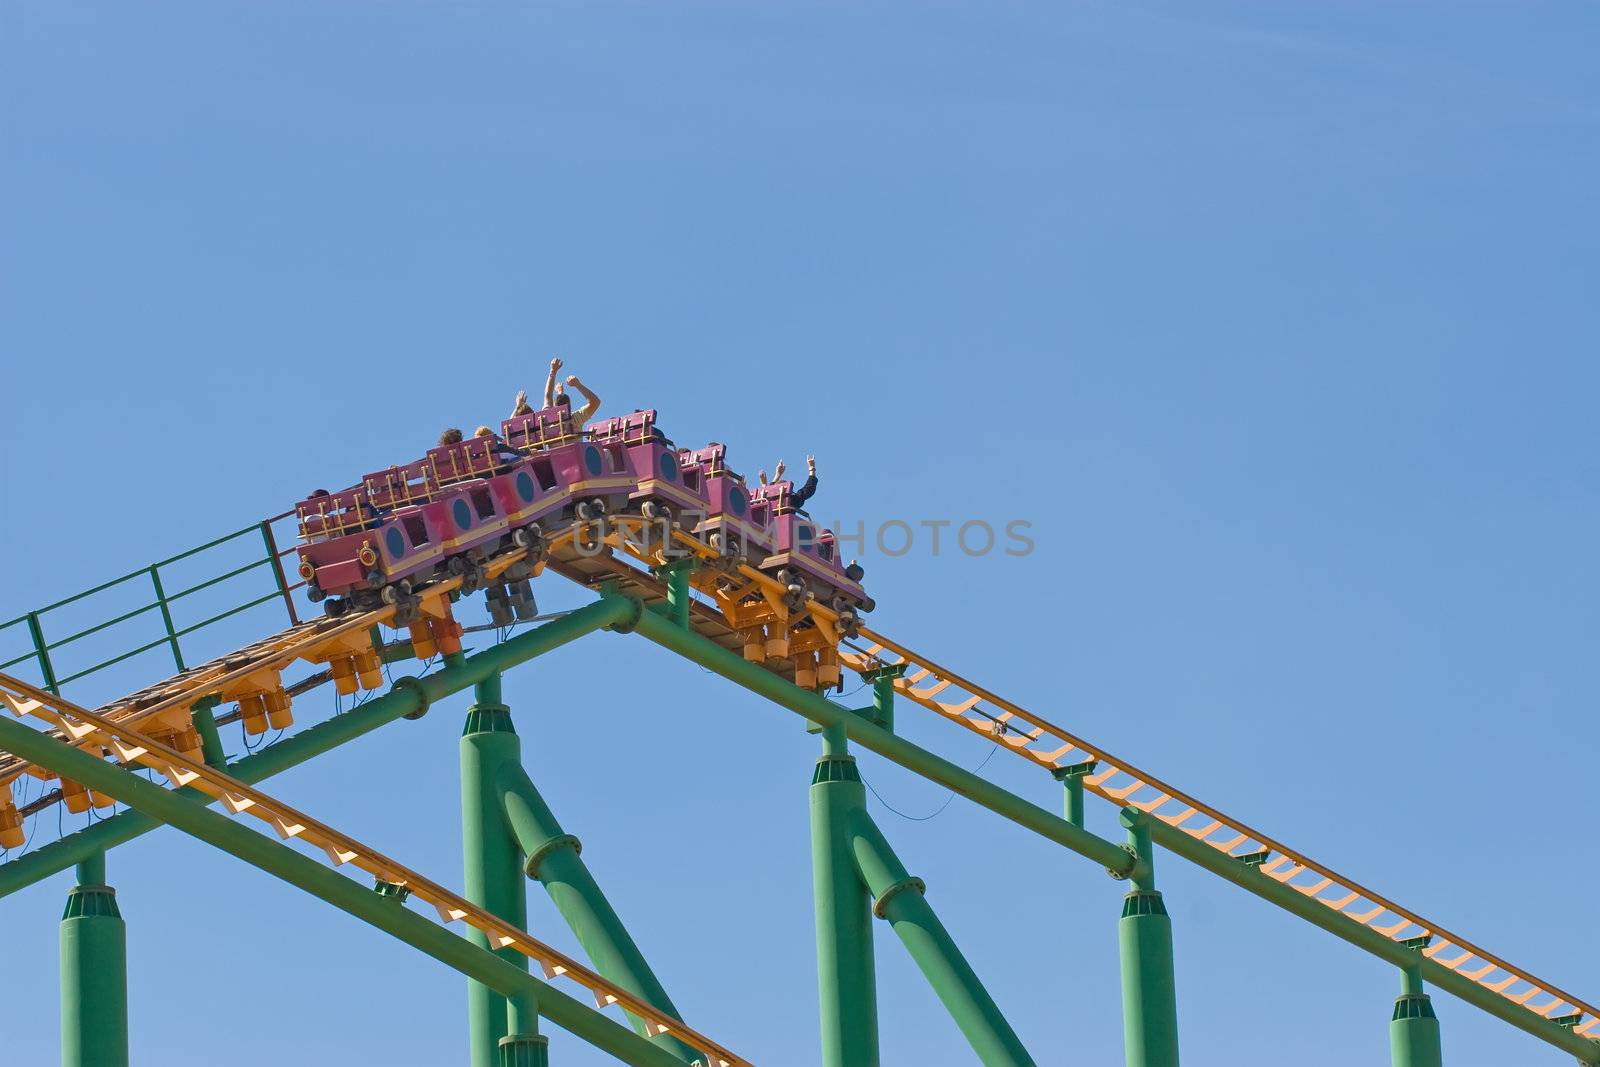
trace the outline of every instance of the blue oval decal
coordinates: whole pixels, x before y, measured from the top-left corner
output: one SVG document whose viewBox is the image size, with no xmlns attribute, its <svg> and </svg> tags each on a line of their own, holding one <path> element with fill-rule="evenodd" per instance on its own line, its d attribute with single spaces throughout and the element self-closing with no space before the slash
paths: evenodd
<svg viewBox="0 0 1600 1067">
<path fill-rule="evenodd" d="M 584 455 L 585 466 L 591 476 L 598 476 L 603 472 L 601 453 L 597 447 L 591 445 L 586 447 Z"/>
<path fill-rule="evenodd" d="M 471 511 L 464 499 L 457 499 L 453 505 L 452 514 L 457 527 L 462 530 L 468 530 L 471 525 Z"/>
<path fill-rule="evenodd" d="M 731 511 L 737 516 L 743 516 L 747 509 L 747 499 L 745 493 L 740 489 L 736 487 L 729 492 L 729 503 Z"/>
<path fill-rule="evenodd" d="M 396 560 L 405 554 L 405 540 L 398 526 L 392 526 L 385 532 L 385 542 L 390 556 Z"/>
<path fill-rule="evenodd" d="M 527 471 L 518 471 L 515 481 L 515 485 L 519 498 L 525 503 L 531 503 L 535 495 L 534 481 Z"/>
<path fill-rule="evenodd" d="M 677 458 L 674 454 L 663 452 L 660 457 L 660 470 L 663 477 L 670 482 L 677 482 L 679 473 Z"/>
</svg>

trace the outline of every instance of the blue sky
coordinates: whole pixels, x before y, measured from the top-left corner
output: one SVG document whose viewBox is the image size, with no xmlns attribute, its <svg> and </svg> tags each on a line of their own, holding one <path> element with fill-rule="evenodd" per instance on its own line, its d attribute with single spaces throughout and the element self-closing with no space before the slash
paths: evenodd
<svg viewBox="0 0 1600 1067">
<path fill-rule="evenodd" d="M 617 410 L 652 405 L 679 442 L 728 441 L 736 467 L 817 453 L 825 519 L 1033 523 L 1031 555 L 864 554 L 880 628 L 1560 984 L 1593 998 L 1592 851 L 1600 471 L 1595 429 L 1600 88 L 1593 66 L 1597 10 L 1575 3 L 699 4 L 15 3 L 0 11 L 0 341 L 8 370 L 3 436 L 5 617 L 287 507 L 308 491 L 414 455 L 444 425 L 490 421 L 559 354 Z M 594 636 L 506 679 L 531 771 L 692 1022 L 763 1065 L 815 1063 L 817 1042 L 805 791 L 816 746 L 795 719 L 633 637 Z M 260 1065 L 360 1057 L 399 1063 L 461 1062 L 463 982 L 376 932 L 174 832 L 158 832 L 110 857 L 130 935 L 135 1063 Z M 882 825 L 1040 1063 L 1120 1063 L 1115 935 L 1120 889 L 1099 871 L 962 801 L 919 823 L 872 803 Z M 1186 1063 L 1382 1063 L 1394 971 L 1174 859 L 1160 866 L 1174 923 Z M 459 885 L 456 749 L 461 700 L 274 781 L 271 789 L 434 876 Z M 0 1013 L 10 1063 L 55 1059 L 55 930 L 66 878 L 0 901 L 9 954 Z M 878 932 L 884 1062 L 965 1062 L 961 1039 L 888 931 Z M 1440 995 L 1446 1057 L 1458 1065 L 1567 1062 L 1561 1054 Z M 931 813 L 945 793 L 867 755 L 863 773 L 903 813 Z M 986 746 L 907 709 L 905 734 L 971 768 Z M 1054 783 L 999 755 L 982 773 L 1052 807 Z M 571 946 L 547 900 L 530 898 L 534 931 Z M 601 1056 L 556 1033 L 554 1063 L 597 1064 Z M 276 621 L 262 614 L 214 637 L 238 645 Z M 537 590 L 547 610 L 580 601 L 551 577 Z M 1111 835 L 1115 813 L 1096 805 L 1090 826 Z"/>
</svg>

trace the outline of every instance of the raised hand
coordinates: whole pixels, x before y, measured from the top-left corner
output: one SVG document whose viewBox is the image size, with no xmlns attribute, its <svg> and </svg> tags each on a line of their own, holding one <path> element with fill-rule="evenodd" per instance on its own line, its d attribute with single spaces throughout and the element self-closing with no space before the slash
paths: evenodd
<svg viewBox="0 0 1600 1067">
<path fill-rule="evenodd" d="M 816 471 L 816 462 L 814 456 L 808 455 L 806 460 L 809 474 L 815 475 Z"/>
<path fill-rule="evenodd" d="M 579 387 L 580 383 L 579 378 L 575 375 L 569 375 L 565 380 L 567 385 L 575 387 Z"/>
<path fill-rule="evenodd" d="M 553 357 L 550 362 L 552 373 L 558 372 L 565 365 L 560 357 Z"/>
<path fill-rule="evenodd" d="M 774 469 L 773 480 L 776 481 L 782 480 L 786 469 L 784 461 L 780 459 L 777 463 Z"/>
</svg>

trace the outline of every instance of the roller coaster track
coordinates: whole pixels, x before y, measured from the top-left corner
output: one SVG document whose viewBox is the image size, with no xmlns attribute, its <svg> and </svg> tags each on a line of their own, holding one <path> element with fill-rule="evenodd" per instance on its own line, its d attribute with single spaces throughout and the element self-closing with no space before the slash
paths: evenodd
<svg viewBox="0 0 1600 1067">
<path fill-rule="evenodd" d="M 858 634 L 867 645 L 840 657 L 857 674 L 898 666 L 905 672 L 893 681 L 896 693 L 1054 774 L 1072 767 L 1087 767 L 1083 782 L 1085 789 L 1116 805 L 1136 808 L 1231 858 L 1250 865 L 1356 925 L 1368 927 L 1395 942 L 1417 944 L 1423 956 L 1498 995 L 1537 1018 L 1569 1025 L 1578 1036 L 1600 1036 L 1600 1009 L 1320 863 L 1301 852 L 1195 798 L 1176 787 L 863 625 Z M 662 600 L 666 593 L 657 579 L 634 572 L 634 590 Z M 680 534 L 677 540 L 684 550 L 709 559 L 715 554 L 696 540 Z M 739 570 L 752 583 L 776 590 L 777 582 L 746 565 Z M 698 620 L 695 626 L 727 646 L 729 636 Z M 811 603 L 807 610 L 824 619 L 838 619 L 826 605 Z M 566 567 L 560 572 L 595 585 L 594 573 L 576 574 Z M 702 614 L 717 617 L 709 607 Z"/>
<path fill-rule="evenodd" d="M 121 722 L 93 713 L 8 675 L 0 674 L 0 701 L 19 718 L 30 716 L 45 720 L 73 744 L 87 743 L 108 749 L 125 765 L 139 764 L 155 770 L 177 787 L 191 787 L 218 801 L 232 814 L 248 814 L 268 824 L 281 839 L 302 841 L 321 850 L 335 867 L 349 864 L 433 907 L 444 924 L 460 920 L 484 934 L 495 947 L 512 948 L 538 965 L 547 979 L 567 978 L 589 991 L 599 1009 L 615 1005 L 643 1020 L 649 1037 L 667 1033 L 722 1067 L 747 1067 L 748 1062 L 557 950 L 392 859 L 292 807 L 205 764 L 193 760 Z"/>
<path fill-rule="evenodd" d="M 276 674 L 301 659 L 315 659 L 321 651 L 347 647 L 353 638 L 394 620 L 396 608 L 388 607 L 341 617 L 297 624 L 234 652 L 178 674 L 96 709 L 98 714 L 119 725 L 130 727 L 172 716 L 187 716 L 191 705 L 203 697 L 225 691 L 265 672 Z M 28 762 L 6 753 L 0 753 L 0 790 L 31 768 Z M 523 549 L 514 549 L 495 558 L 485 573 L 493 578 L 527 556 Z M 453 577 L 427 586 L 422 599 L 426 600 L 446 597 L 461 586 L 461 578 Z M 572 535 L 563 534 L 551 543 L 557 549 L 566 545 Z M 51 736 L 63 740 L 65 735 L 58 728 Z M 317 684 L 330 680 L 325 676 L 310 680 Z"/>
<path fill-rule="evenodd" d="M 183 672 L 98 709 L 110 721 L 128 728 L 178 710 L 186 714 L 190 705 L 201 696 L 217 692 L 260 671 L 284 669 L 315 648 L 367 630 L 392 618 L 393 608 L 363 613 L 343 619 L 301 623 L 218 659 Z M 29 770 L 29 763 L 9 754 L 0 754 L 0 784 L 12 780 Z M 59 740 L 68 736 L 57 728 L 51 734 Z"/>
<path fill-rule="evenodd" d="M 1578 1035 L 1589 1036 L 1600 1026 L 1600 1012 L 1595 1007 L 1271 837 L 1201 801 L 1123 759 L 1113 755 L 876 632 L 863 628 L 860 635 L 872 645 L 842 658 L 854 669 L 866 670 L 875 665 L 903 666 L 907 672 L 892 683 L 899 694 L 1045 769 L 1057 773 L 1075 765 L 1098 765 L 1082 779 L 1085 789 L 1117 805 L 1137 808 L 1229 857 L 1249 864 L 1355 924 L 1366 926 L 1397 942 L 1420 943 L 1422 955 L 1499 995 L 1540 1018 L 1570 1023 Z"/>
<path fill-rule="evenodd" d="M 652 523 L 638 517 L 618 517 L 609 534 L 585 549 L 571 533 L 554 540 L 535 573 L 548 569 L 591 590 L 611 588 L 656 607 L 670 602 L 669 585 L 660 572 L 677 558 L 690 557 L 702 563 L 689 580 L 701 597 L 688 604 L 687 621 L 696 634 L 737 653 L 753 617 L 790 625 L 803 619 L 843 645 L 842 664 L 868 676 L 887 666 L 902 669 L 892 684 L 904 698 L 1052 773 L 1077 772 L 1085 789 L 1119 807 L 1132 807 L 1318 904 L 1342 921 L 1421 951 L 1422 956 L 1528 1013 L 1529 1023 L 1559 1023 L 1581 1037 L 1600 1038 L 1600 1009 L 1264 833 L 872 629 L 860 625 L 852 634 L 830 607 L 814 600 L 792 613 L 781 607 L 782 585 L 749 565 L 730 565 L 706 544 L 675 530 L 671 550 L 645 535 Z M 150 764 L 173 781 L 196 786 L 236 810 L 250 811 L 301 838 L 385 880 L 405 884 L 447 918 L 465 918 L 468 923 L 539 961 L 546 971 L 588 983 L 598 1000 L 611 994 L 599 976 L 379 854 L 135 731 L 132 727 L 229 685 L 251 666 L 230 669 L 225 657 L 91 713 L 8 678 L 0 695 L 15 711 L 20 698 L 33 714 L 57 715 L 56 734 L 87 748 L 110 747 L 124 759 Z M 316 644 L 390 621 L 392 608 L 340 620 L 295 626 L 236 653 L 286 665 Z M 674 1036 L 732 1065 L 744 1062 L 618 991 L 612 1001 L 653 1022 L 674 1027 Z M 19 760 L 0 756 L 0 788 L 24 769 Z M 495 558 L 490 573 L 497 573 L 523 557 L 520 550 Z M 794 664 L 777 660 L 762 665 L 793 682 Z M 454 580 L 427 588 L 429 596 L 453 588 Z M 753 598 L 758 606 L 754 617 L 739 605 Z"/>
</svg>

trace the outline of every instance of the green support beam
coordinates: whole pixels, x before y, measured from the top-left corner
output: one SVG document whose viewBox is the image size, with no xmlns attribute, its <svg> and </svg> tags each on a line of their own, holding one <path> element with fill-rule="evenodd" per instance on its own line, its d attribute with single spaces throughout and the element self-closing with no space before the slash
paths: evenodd
<svg viewBox="0 0 1600 1067">
<path fill-rule="evenodd" d="M 595 971 L 661 1011 L 680 1020 L 682 1016 L 582 859 L 579 839 L 565 831 L 519 762 L 501 762 L 496 783 L 498 801 L 511 834 L 525 859 L 523 871 L 542 885 L 583 948 Z M 650 1039 L 686 1062 L 695 1061 L 697 1053 L 670 1035 L 660 1034 Z M 629 1015 L 630 1021 L 638 1032 L 644 1033 L 644 1021 Z"/>
<path fill-rule="evenodd" d="M 689 630 L 680 630 L 658 614 L 636 605 L 632 622 L 621 622 L 612 629 L 634 632 L 824 727 L 842 724 L 852 740 L 1127 878 L 1140 879 L 1145 873 L 1135 858 L 1117 847 L 926 751 L 878 728 L 858 716 L 792 684 Z M 1418 963 L 1411 950 L 1365 926 L 1348 920 L 1299 891 L 1271 878 L 1158 819 L 1149 824 L 1153 842 L 1396 966 Z M 1577 1034 L 1555 1022 L 1541 1018 L 1500 995 L 1428 958 L 1419 963 L 1425 981 L 1575 1057 L 1589 1067 L 1600 1067 L 1600 1042 Z"/>
<path fill-rule="evenodd" d="M 1442 1056 L 1440 1027 L 1418 969 L 1414 967 L 1401 968 L 1401 993 L 1394 1003 L 1389 1029 L 1391 1067 L 1442 1067 Z"/>
<path fill-rule="evenodd" d="M 636 603 L 632 622 L 623 621 L 612 628 L 621 631 L 633 630 L 648 639 L 824 727 L 842 726 L 849 739 L 912 771 L 941 784 L 980 805 L 1121 875 L 1136 874 L 1136 859 L 1118 846 L 1072 824 L 959 766 L 913 744 L 814 693 L 799 688 L 761 666 L 750 662 L 690 630 L 677 627 L 669 619 Z"/>
<path fill-rule="evenodd" d="M 843 726 L 824 727 L 822 757 L 816 762 L 809 794 L 823 1067 L 877 1067 L 879 1055 L 874 953 L 869 894 L 858 875 L 851 847 L 851 813 L 865 808 L 865 791 L 853 757 L 847 754 Z"/>
<path fill-rule="evenodd" d="M 474 702 L 467 710 L 460 746 L 464 895 L 471 902 L 522 929 L 527 925 L 525 897 L 518 847 L 503 816 L 496 782 L 503 766 L 520 766 L 520 741 L 512 726 L 509 708 L 501 701 L 501 677 L 497 672 L 477 683 Z M 497 1067 L 501 1057 L 501 1041 L 510 1034 L 506 997 L 480 980 L 468 981 L 469 1035 L 472 1067 Z M 527 969 L 527 958 L 509 946 L 494 953 L 509 965 Z M 486 934 L 472 929 L 467 937 L 486 951 L 492 950 Z"/>
<path fill-rule="evenodd" d="M 551 651 L 596 630 L 607 628 L 632 617 L 636 606 L 624 599 L 606 598 L 467 658 L 464 664 L 419 677 L 399 677 L 388 693 L 227 765 L 227 774 L 249 784 L 256 784 L 399 719 L 420 717 L 430 704 L 469 687 L 491 674 Z M 159 821 L 139 811 L 124 811 L 0 866 L 0 898 L 67 869 L 96 854 L 136 838 L 160 825 Z"/>
<path fill-rule="evenodd" d="M 297 851 L 215 811 L 191 797 L 149 782 L 133 773 L 50 738 L 21 723 L 0 718 L 0 748 L 119 800 L 328 902 L 509 997 L 532 997 L 538 1015 L 624 1062 L 643 1067 L 683 1067 L 677 1058 L 577 999 L 487 952 L 446 928 L 406 908 L 398 897 L 379 893 Z"/>
<path fill-rule="evenodd" d="M 1034 1061 L 926 900 L 923 880 L 910 876 L 863 805 L 849 812 L 850 848 L 862 881 L 873 898 L 872 912 L 890 924 L 981 1061 L 987 1067 L 1034 1067 Z"/>
<path fill-rule="evenodd" d="M 125 924 L 117 905 L 114 889 L 106 884 L 104 853 L 98 853 L 79 864 L 79 882 L 69 893 L 60 928 L 62 1067 L 126 1067 L 129 1062 Z"/>
<path fill-rule="evenodd" d="M 1133 889 L 1125 896 L 1118 926 L 1124 1029 L 1126 1067 L 1178 1067 L 1179 1057 L 1172 927 L 1161 893 L 1155 888 L 1149 817 L 1131 807 L 1122 811 L 1121 822 L 1128 832 L 1128 847 L 1140 860 L 1144 873 L 1133 879 Z"/>
</svg>

